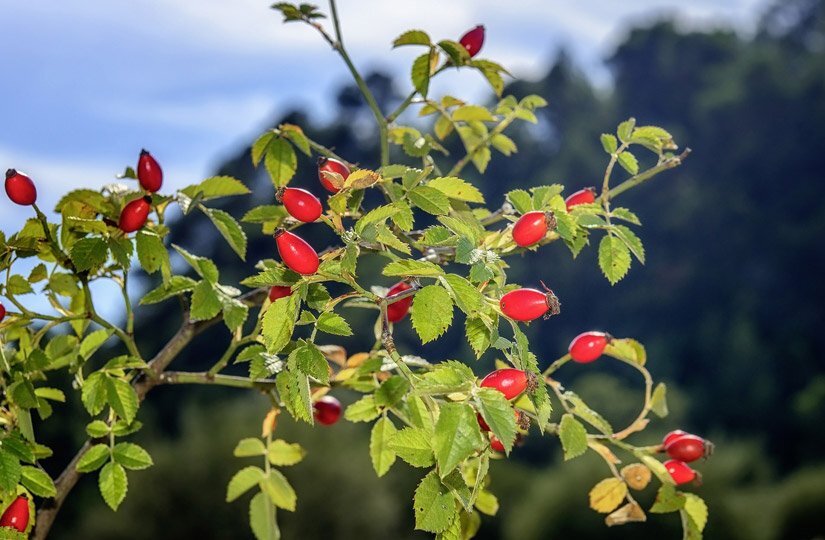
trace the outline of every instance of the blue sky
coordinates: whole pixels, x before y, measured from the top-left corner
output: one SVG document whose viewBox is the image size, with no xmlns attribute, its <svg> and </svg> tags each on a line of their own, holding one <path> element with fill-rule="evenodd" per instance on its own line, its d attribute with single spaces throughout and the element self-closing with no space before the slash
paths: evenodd
<svg viewBox="0 0 825 540">
<path fill-rule="evenodd" d="M 167 187 L 176 188 L 201 179 L 229 152 L 255 135 L 268 119 L 291 103 L 304 105 L 324 116 L 335 88 L 347 79 L 345 68 L 312 30 L 300 24 L 283 25 L 266 0 L 160 0 L 112 1 L 76 0 L 64 2 L 4 2 L 0 10 L 0 68 L 4 81 L 0 88 L 0 168 L 17 167 L 30 173 L 41 188 L 43 207 L 51 207 L 58 193 L 71 186 L 96 187 L 110 181 L 125 166 L 134 162 L 141 147 L 149 148 L 167 169 Z M 552 52 L 565 43 L 595 77 L 606 78 L 598 62 L 608 53 L 628 23 L 648 19 L 662 12 L 678 12 L 689 25 L 732 24 L 746 30 L 752 28 L 761 0 L 645 0 L 618 2 L 611 0 L 501 2 L 496 0 L 420 0 L 415 2 L 339 0 L 347 44 L 360 68 L 383 67 L 404 76 L 412 51 L 390 50 L 389 40 L 407 28 L 424 28 L 436 37 L 455 37 L 479 22 L 487 25 L 488 39 L 482 55 L 502 62 L 520 77 L 537 77 Z M 448 74 L 436 89 L 473 96 L 487 91 L 476 74 Z M 5 205 L 0 215 L 0 228 L 8 231 L 22 216 Z"/>
<path fill-rule="evenodd" d="M 304 106 L 319 118 L 328 117 L 335 89 L 349 78 L 344 66 L 314 31 L 302 24 L 283 25 L 266 0 L 146 0 L 122 1 L 82 0 L 63 1 L 27 0 L 0 4 L 0 69 L 4 79 L 0 87 L 0 169 L 17 168 L 29 173 L 38 185 L 40 207 L 50 211 L 60 194 L 75 187 L 99 188 L 136 160 L 140 149 L 146 147 L 160 160 L 166 173 L 165 190 L 170 191 L 204 179 L 222 159 L 253 138 L 274 115 L 292 105 Z M 610 84 L 602 62 L 630 25 L 655 18 L 663 13 L 676 14 L 685 26 L 733 26 L 746 33 L 753 28 L 764 0 L 582 0 L 578 1 L 420 0 L 413 2 L 365 0 L 338 0 L 345 41 L 360 70 L 378 67 L 392 72 L 406 85 L 408 66 L 416 51 L 389 48 L 393 38 L 408 28 L 422 28 L 437 38 L 456 38 L 479 22 L 487 26 L 487 41 L 481 56 L 501 62 L 522 79 L 541 76 L 549 58 L 563 45 L 598 82 Z M 484 99 L 490 92 L 477 73 L 447 73 L 433 86 L 432 93 L 449 92 L 457 96 Z M 13 205 L 2 198 L 0 205 L 0 229 L 11 233 L 31 212 Z"/>
<path fill-rule="evenodd" d="M 38 183 L 40 208 L 51 210 L 61 193 L 75 187 L 100 188 L 128 165 L 134 165 L 141 148 L 147 148 L 160 160 L 166 173 L 165 192 L 200 181 L 240 145 L 247 143 L 278 113 L 291 106 L 303 106 L 322 119 L 330 114 L 334 91 L 349 78 L 344 66 L 314 31 L 302 24 L 283 25 L 266 0 L 144 0 L 124 1 L 74 0 L 59 2 L 30 0 L 0 3 L 0 73 L 4 74 L 0 90 L 0 170 L 13 167 L 27 172 Z M 765 0 L 582 0 L 575 2 L 536 0 L 503 3 L 498 0 L 417 0 L 413 2 L 365 0 L 338 0 L 345 41 L 359 69 L 382 68 L 398 76 L 404 85 L 415 50 L 391 50 L 389 42 L 407 28 L 425 28 L 434 38 L 456 38 L 479 22 L 487 26 L 487 41 L 481 56 L 501 62 L 520 78 L 538 77 L 559 46 L 566 46 L 596 81 L 610 83 L 601 61 L 619 41 L 628 25 L 652 19 L 664 13 L 677 14 L 685 26 L 733 26 L 746 33 L 752 29 Z M 431 93 L 449 92 L 457 96 L 484 99 L 490 91 L 476 73 L 452 73 L 440 76 Z M 12 205 L 3 198 L 0 202 L 0 230 L 10 233 L 30 214 L 29 210 Z M 105 311 L 117 311 L 116 305 L 107 305 Z"/>
</svg>

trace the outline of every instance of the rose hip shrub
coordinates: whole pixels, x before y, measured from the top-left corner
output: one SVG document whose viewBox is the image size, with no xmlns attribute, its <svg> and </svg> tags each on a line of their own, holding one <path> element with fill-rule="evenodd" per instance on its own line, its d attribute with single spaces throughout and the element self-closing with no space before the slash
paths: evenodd
<svg viewBox="0 0 825 540">
<path fill-rule="evenodd" d="M 486 35 L 481 25 L 459 38 L 435 41 L 421 29 L 404 32 L 392 45 L 420 51 L 411 68 L 412 90 L 394 111 L 382 111 L 345 50 L 334 1 L 330 3 L 331 25 L 313 5 L 275 4 L 284 19 L 308 24 L 345 62 L 377 122 L 380 153 L 373 163 L 356 164 L 307 137 L 299 126 L 284 124 L 261 135 L 252 146 L 252 162 L 265 168 L 274 184 L 273 204 L 254 208 L 239 219 L 211 205 L 218 198 L 249 195 L 249 188 L 233 177 L 216 176 L 172 193 L 163 193 L 162 148 L 155 158 L 144 149 L 116 183 L 99 190 L 77 189 L 61 197 L 49 219 L 37 205 L 36 179 L 10 168 L 4 185 L 11 203 L 31 207 L 32 214 L 13 235 L 0 233 L 0 296 L 0 363 L 2 382 L 0 461 L 1 533 L 7 537 L 44 538 L 81 474 L 95 474 L 103 499 L 115 511 L 125 498 L 130 475 L 153 464 L 149 452 L 129 440 L 141 427 L 139 404 L 159 385 L 209 384 L 264 392 L 272 406 L 262 412 L 262 434 L 238 441 L 234 454 L 245 463 L 227 485 L 227 503 L 245 497 L 252 532 L 259 539 L 279 538 L 276 510 L 294 511 L 298 498 L 282 469 L 300 464 L 306 450 L 276 436 L 279 413 L 328 430 L 341 420 L 371 424 L 371 436 L 363 444 L 379 477 L 401 463 L 422 469 L 422 478 L 411 499 L 416 528 L 446 539 L 472 538 L 485 516 L 510 502 L 497 500 L 487 473 L 525 437 L 546 437 L 548 448 L 559 445 L 566 461 L 591 451 L 605 461 L 605 478 L 589 490 L 589 505 L 612 526 L 647 519 L 633 494 L 654 480 L 660 484 L 650 512 L 679 512 L 687 537 L 700 538 L 708 512 L 700 497 L 675 486 L 695 484 L 701 476 L 686 464 L 708 455 L 711 444 L 697 436 L 673 431 L 660 446 L 634 446 L 633 438 L 667 410 L 665 385 L 652 382 L 644 347 L 637 341 L 586 328 L 554 362 L 532 354 L 524 325 L 552 325 L 565 293 L 551 290 L 553 272 L 538 272 L 530 284 L 508 282 L 506 257 L 525 256 L 539 271 L 566 249 L 575 257 L 592 245 L 605 278 L 615 284 L 627 274 L 633 258 L 644 263 L 645 251 L 633 227 L 641 225 L 634 212 L 615 203 L 621 195 L 684 160 L 668 131 L 628 120 L 601 137 L 606 165 L 604 177 L 514 190 L 489 208 L 483 193 L 461 175 L 471 165 L 483 174 L 494 153 L 513 155 L 518 148 L 504 132 L 515 122 L 536 123 L 535 109 L 546 106 L 542 97 L 501 97 L 507 72 L 499 63 L 479 57 Z M 614 427 L 557 378 L 558 369 L 572 362 L 593 370 L 613 361 L 638 374 L 645 382 L 641 410 L 630 426 Z M 178 245 L 167 246 L 166 211 L 176 204 L 185 216 L 203 212 L 243 262 L 249 232 L 272 237 L 272 258 L 248 263 L 248 277 L 239 284 L 226 283 L 215 263 Z M 87 441 L 55 480 L 40 465 L 52 452 L 37 440 L 34 417 L 44 422 L 68 397 L 49 382 L 59 372 L 68 373 L 88 414 Z M 146 357 L 134 332 L 133 299 L 126 293 L 131 270 L 137 265 L 156 280 L 153 288 L 137 301 L 142 305 L 166 302 L 183 306 L 183 325 L 159 352 Z M 454 96 L 430 96 L 430 79 L 455 69 L 475 71 L 489 83 L 497 99 L 491 106 L 474 105 Z M 393 340 L 394 326 L 410 324 L 424 344 L 437 339 L 453 326 L 466 335 L 469 354 L 455 359 L 421 358 L 417 349 L 399 350 Z M 205 372 L 173 371 L 172 363 L 196 335 L 229 331 L 232 341 Z M 356 329 L 377 339 L 371 350 L 347 354 L 335 338 L 354 334 L 346 316 L 356 307 L 374 310 L 376 326 Z M 89 284 L 105 279 L 120 287 L 126 310 L 121 323 L 103 319 Z M 293 186 L 299 152 L 319 159 L 311 185 Z M 339 239 L 334 247 L 312 246 L 302 236 L 306 227 L 331 229 Z M 358 273 L 359 261 L 378 259 L 385 279 L 378 284 Z M 432 133 L 398 121 L 411 106 L 432 123 Z M 476 373 L 471 364 L 482 357 L 496 360 L 494 372 Z M 465 151 L 456 159 L 442 145 L 447 138 L 458 138 Z M 344 389 L 362 396 L 344 409 L 336 396 Z M 248 377 L 223 373 L 228 363 L 248 365 Z M 44 314 L 29 306 L 36 294 L 54 309 Z M 187 275 L 174 273 L 170 254 L 189 265 Z M 101 347 L 119 341 L 125 354 L 114 356 Z M 30 260 L 24 275 L 17 262 Z"/>
</svg>

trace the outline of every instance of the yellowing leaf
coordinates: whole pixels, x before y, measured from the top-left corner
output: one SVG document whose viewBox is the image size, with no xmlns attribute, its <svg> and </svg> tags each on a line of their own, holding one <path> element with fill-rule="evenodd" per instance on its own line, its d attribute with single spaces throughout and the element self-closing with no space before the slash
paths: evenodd
<svg viewBox="0 0 825 540">
<path fill-rule="evenodd" d="M 618 525 L 622 525 L 631 522 L 642 522 L 646 521 L 646 515 L 638 504 L 634 502 L 630 502 L 613 512 L 604 519 L 608 527 Z"/>
<path fill-rule="evenodd" d="M 601 481 L 594 486 L 589 493 L 590 507 L 597 512 L 608 513 L 614 510 L 624 499 L 627 493 L 627 485 L 621 480 L 617 478 L 608 478 Z"/>
</svg>

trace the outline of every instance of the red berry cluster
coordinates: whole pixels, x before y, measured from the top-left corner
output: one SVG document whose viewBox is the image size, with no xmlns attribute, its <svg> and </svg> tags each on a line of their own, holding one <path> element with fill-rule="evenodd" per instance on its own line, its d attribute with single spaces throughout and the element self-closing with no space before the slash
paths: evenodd
<svg viewBox="0 0 825 540">
<path fill-rule="evenodd" d="M 285 265 L 292 270 L 303 275 L 310 275 L 316 272 L 320 263 L 317 253 L 310 244 L 295 234 L 284 229 L 279 229 L 274 234 L 278 251 Z M 276 195 L 277 199 L 282 203 L 289 214 L 298 221 L 309 223 L 316 221 L 321 216 L 323 207 L 319 199 L 309 191 L 298 188 L 282 188 Z M 325 189 L 332 193 L 337 193 L 340 189 L 331 181 L 332 173 L 339 175 L 345 180 L 350 174 L 349 168 L 345 163 L 331 158 L 321 157 L 318 161 L 318 173 L 319 181 Z"/>
<path fill-rule="evenodd" d="M 127 234 L 143 228 L 151 211 L 152 198 L 151 194 L 161 190 L 163 179 L 163 172 L 159 163 L 147 150 L 143 149 L 140 154 L 136 170 L 138 181 L 146 194 L 142 197 L 133 200 L 126 204 L 121 213 L 118 224 L 119 228 Z"/>
<path fill-rule="evenodd" d="M 711 442 L 696 435 L 679 430 L 675 430 L 669 433 L 664 437 L 661 448 L 671 459 L 664 463 L 665 467 L 676 484 L 680 485 L 696 481 L 701 482 L 701 475 L 686 464 L 702 458 L 707 458 L 712 454 L 714 446 Z"/>
</svg>

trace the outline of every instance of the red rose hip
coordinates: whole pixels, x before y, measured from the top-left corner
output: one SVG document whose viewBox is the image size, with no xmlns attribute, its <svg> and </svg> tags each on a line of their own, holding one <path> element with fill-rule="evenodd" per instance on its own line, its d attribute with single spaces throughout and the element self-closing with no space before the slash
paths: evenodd
<svg viewBox="0 0 825 540">
<path fill-rule="evenodd" d="M 693 481 L 697 477 L 697 473 L 686 464 L 684 462 L 674 459 L 664 462 L 664 465 L 671 477 L 677 485 L 685 484 Z"/>
<path fill-rule="evenodd" d="M 681 436 L 688 434 L 685 431 L 677 429 L 668 433 L 664 438 L 662 443 L 663 447 L 668 445 L 672 441 Z"/>
<path fill-rule="evenodd" d="M 0 304 L 0 321 L 1 323 L 4 319 L 6 315 L 6 310 L 3 304 L 1 302 Z"/>
<path fill-rule="evenodd" d="M 407 297 L 392 303 L 387 306 L 387 317 L 389 322 L 396 323 L 404 319 L 408 313 L 413 300 L 413 296 L 409 296 Z M 410 289 L 412 287 L 407 283 L 403 281 L 397 283 L 390 288 L 387 293 L 388 297 Z"/>
<path fill-rule="evenodd" d="M 338 421 L 341 415 L 342 409 L 341 403 L 334 396 L 325 395 L 313 404 L 314 417 L 317 422 L 323 425 L 333 425 Z"/>
<path fill-rule="evenodd" d="M 569 212 L 574 207 L 581 204 L 594 203 L 595 201 L 595 188 L 589 187 L 573 193 L 565 199 L 566 207 Z"/>
<path fill-rule="evenodd" d="M 118 227 L 127 234 L 138 230 L 142 228 L 147 220 L 149 214 L 151 210 L 151 197 L 147 196 L 134 200 L 128 203 L 121 212 Z"/>
<path fill-rule="evenodd" d="M 551 212 L 532 211 L 525 214 L 515 223 L 512 233 L 513 238 L 517 245 L 521 247 L 528 247 L 538 242 L 544 238 L 548 230 L 555 228 L 556 224 L 555 218 Z"/>
<path fill-rule="evenodd" d="M 275 300 L 286 297 L 291 295 L 292 293 L 291 287 L 287 286 L 271 286 L 268 296 L 270 301 L 274 302 Z"/>
<path fill-rule="evenodd" d="M 29 500 L 24 496 L 18 496 L 8 507 L 0 517 L 0 527 L 8 527 L 13 528 L 22 533 L 27 529 L 29 521 Z"/>
<path fill-rule="evenodd" d="M 478 25 L 464 34 L 459 40 L 459 42 L 467 51 L 470 57 L 476 56 L 481 49 L 483 45 L 485 37 L 485 29 L 483 25 Z"/>
<path fill-rule="evenodd" d="M 673 438 L 665 445 L 665 450 L 671 458 L 687 463 L 689 463 L 708 456 L 712 452 L 713 444 L 693 434 L 685 434 L 680 436 Z"/>
<path fill-rule="evenodd" d="M 505 448 L 501 440 L 494 435 L 490 435 L 490 445 L 493 450 L 501 453 L 505 453 Z"/>
<path fill-rule="evenodd" d="M 522 288 L 511 291 L 505 294 L 500 300 L 500 309 L 507 317 L 519 321 L 530 321 L 543 316 L 547 317 L 558 314 L 560 310 L 560 305 L 557 298 L 552 291 L 543 292 L 535 289 L 527 288 Z"/>
<path fill-rule="evenodd" d="M 340 161 L 331 158 L 321 157 L 318 161 L 318 174 L 320 182 L 326 190 L 332 193 L 336 193 L 340 190 L 326 177 L 325 172 L 340 174 L 345 181 L 350 173 L 349 167 Z"/>
<path fill-rule="evenodd" d="M 524 371 L 513 368 L 502 368 L 494 371 L 485 376 L 481 381 L 480 386 L 495 389 L 499 391 L 509 400 L 513 399 L 518 396 L 530 386 L 528 374 Z"/>
<path fill-rule="evenodd" d="M 288 213 L 294 218 L 300 221 L 308 223 L 316 221 L 322 213 L 323 209 L 320 200 L 310 192 L 306 190 L 298 188 L 286 188 L 278 191 L 277 199 L 282 202 Z"/>
<path fill-rule="evenodd" d="M 162 187 L 163 173 L 159 164 L 151 154 L 145 149 L 141 151 L 137 167 L 137 174 L 139 182 L 143 189 L 150 193 L 157 192 Z"/>
<path fill-rule="evenodd" d="M 275 233 L 276 244 L 279 253 L 285 265 L 295 272 L 304 275 L 314 274 L 317 270 L 319 266 L 319 259 L 317 254 L 310 244 L 295 234 L 280 228 Z"/>
<path fill-rule="evenodd" d="M 601 356 L 606 346 L 612 339 L 610 335 L 602 332 L 590 331 L 581 334 L 575 337 L 571 342 L 568 349 L 571 357 L 575 362 L 582 363 L 588 363 L 593 361 Z"/>
<path fill-rule="evenodd" d="M 9 169 L 6 171 L 5 186 L 6 192 L 10 200 L 15 203 L 22 206 L 29 206 L 35 203 L 37 198 L 37 191 L 33 181 L 30 177 L 14 169 Z"/>
</svg>

